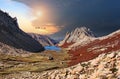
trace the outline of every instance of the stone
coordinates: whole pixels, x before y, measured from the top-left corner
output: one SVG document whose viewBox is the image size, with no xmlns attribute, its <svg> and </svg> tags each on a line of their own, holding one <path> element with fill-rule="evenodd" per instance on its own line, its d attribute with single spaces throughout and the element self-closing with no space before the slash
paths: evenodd
<svg viewBox="0 0 120 79">
<path fill-rule="evenodd" d="M 74 68 L 72 72 L 73 74 L 81 72 L 83 69 L 83 67 L 81 66 L 76 66 L 78 67 Z"/>
<path fill-rule="evenodd" d="M 108 55 L 106 56 L 112 58 L 115 56 L 115 53 L 112 53 Z"/>
<path fill-rule="evenodd" d="M 51 55 L 50 57 L 49 55 L 48 60 L 54 60 L 54 59 Z"/>
</svg>

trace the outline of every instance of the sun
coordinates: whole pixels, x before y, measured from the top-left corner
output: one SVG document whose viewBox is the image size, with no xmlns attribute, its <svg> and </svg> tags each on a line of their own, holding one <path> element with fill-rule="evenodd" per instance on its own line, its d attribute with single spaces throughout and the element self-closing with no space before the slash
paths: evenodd
<svg viewBox="0 0 120 79">
<path fill-rule="evenodd" d="M 38 16 L 42 16 L 44 14 L 40 11 L 37 11 L 36 14 Z"/>
</svg>

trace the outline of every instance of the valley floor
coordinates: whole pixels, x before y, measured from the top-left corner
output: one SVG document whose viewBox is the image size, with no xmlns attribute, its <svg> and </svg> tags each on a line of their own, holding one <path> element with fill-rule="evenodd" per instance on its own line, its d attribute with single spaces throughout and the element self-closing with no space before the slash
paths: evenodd
<svg viewBox="0 0 120 79">
<path fill-rule="evenodd" d="M 106 54 L 102 54 L 100 55 L 96 58 L 92 60 L 86 61 L 88 62 L 84 62 L 77 64 L 77 65 L 66 68 L 59 69 L 55 70 L 51 70 L 40 73 L 38 72 L 22 72 L 14 74 L 10 74 L 2 76 L 0 79 L 120 79 L 120 52 L 113 52 Z"/>
<path fill-rule="evenodd" d="M 7 78 L 8 79 L 12 78 L 10 76 L 10 78 L 8 77 L 7 76 L 10 74 L 18 74 L 22 72 L 23 74 L 23 72 L 36 73 L 36 72 L 41 73 L 43 71 L 62 68 L 65 67 L 67 67 L 67 63 L 69 59 L 69 57 L 66 51 L 62 50 L 60 51 L 45 51 L 41 53 L 34 53 L 25 57 L 20 56 L 16 56 L 1 54 L 0 57 L 0 77 L 1 77 L 0 79 L 5 79 L 4 77 L 7 77 Z M 21 79 L 23 78 L 19 78 L 17 79 Z"/>
</svg>

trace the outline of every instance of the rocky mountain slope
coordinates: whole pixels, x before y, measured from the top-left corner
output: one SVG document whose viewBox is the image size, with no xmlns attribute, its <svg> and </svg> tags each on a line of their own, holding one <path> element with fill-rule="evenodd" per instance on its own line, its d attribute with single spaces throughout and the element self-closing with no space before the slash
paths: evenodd
<svg viewBox="0 0 120 79">
<path fill-rule="evenodd" d="M 41 44 L 43 45 L 41 46 L 53 46 L 58 43 L 57 42 L 57 41 L 54 40 L 47 36 L 38 34 L 30 33 L 29 34 L 30 36 Z"/>
<path fill-rule="evenodd" d="M 99 55 L 99 56 L 92 60 L 86 61 L 88 62 L 84 62 L 77 64 L 77 65 L 62 69 L 57 70 L 53 70 L 40 73 L 28 72 L 23 72 L 16 74 L 11 74 L 1 77 L 7 79 L 8 79 L 12 78 L 10 79 L 119 79 L 120 77 L 120 52 L 118 51 L 114 52 L 112 52 L 104 54 Z"/>
<path fill-rule="evenodd" d="M 76 64 L 80 62 L 87 61 L 94 58 L 103 53 L 106 53 L 119 50 L 120 48 L 120 30 L 117 31 L 109 35 L 103 37 L 95 38 L 94 40 L 87 44 L 83 46 L 79 46 L 75 48 L 70 50 L 69 53 L 71 56 L 72 54 L 71 61 L 69 64 L 72 65 Z"/>
<path fill-rule="evenodd" d="M 76 47 L 80 45 L 83 45 L 88 43 L 93 40 L 94 40 L 94 36 L 92 32 L 90 31 L 91 30 L 85 27 L 80 27 L 82 28 L 77 28 L 73 31 L 71 33 L 67 33 L 63 41 L 61 41 L 58 45 L 62 47 L 70 49 Z"/>
<path fill-rule="evenodd" d="M 36 52 L 44 50 L 43 46 L 40 44 L 35 40 L 27 34 L 20 29 L 19 28 L 17 21 L 17 19 L 15 18 L 10 17 L 6 12 L 0 11 L 0 42 L 1 42 L 10 46 L 14 47 L 18 49 L 22 49 L 27 51 Z"/>
<path fill-rule="evenodd" d="M 112 51 L 116 51 L 120 49 L 120 30 L 114 32 L 106 36 L 100 37 L 94 37 L 94 35 L 90 32 L 89 32 L 90 30 L 88 29 L 87 31 L 87 28 L 83 27 L 84 28 L 79 28 L 78 30 L 78 28 L 74 31 L 70 33 L 72 34 L 67 34 L 65 38 L 59 45 L 60 46 L 63 48 L 67 49 L 68 50 L 69 50 L 68 54 L 69 53 L 71 57 L 71 61 L 70 61 L 69 65 L 74 65 L 80 62 L 87 61 L 94 58 L 103 53 L 111 52 Z"/>
<path fill-rule="evenodd" d="M 25 51 L 21 49 L 16 49 L 16 48 L 5 44 L 0 42 L 0 53 L 1 57 L 3 54 L 6 55 L 18 56 L 25 57 L 30 55 L 33 54 L 27 51 Z"/>
</svg>

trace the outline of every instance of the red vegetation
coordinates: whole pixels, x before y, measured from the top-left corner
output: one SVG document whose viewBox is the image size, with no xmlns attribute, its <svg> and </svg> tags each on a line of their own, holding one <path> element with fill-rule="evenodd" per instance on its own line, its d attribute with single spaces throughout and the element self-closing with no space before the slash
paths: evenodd
<svg viewBox="0 0 120 79">
<path fill-rule="evenodd" d="M 62 46 L 59 47 L 66 48 L 71 45 L 74 44 L 73 42 L 69 43 L 65 42 Z"/>
<path fill-rule="evenodd" d="M 71 50 L 70 49 L 69 54 L 72 55 L 71 60 L 68 64 L 70 65 L 68 66 L 74 65 L 78 63 L 90 60 L 94 58 L 103 53 L 105 53 L 119 50 L 120 48 L 120 33 L 116 34 L 118 33 L 114 34 L 114 35 L 109 37 L 105 39 L 98 39 L 94 41 L 93 41 L 90 43 L 84 46 L 80 46 L 80 47 L 74 50 Z"/>
</svg>

